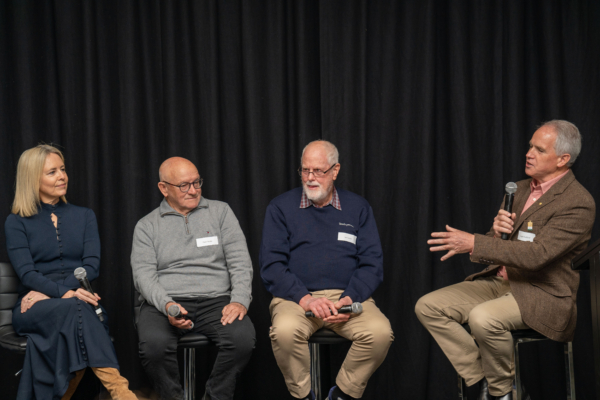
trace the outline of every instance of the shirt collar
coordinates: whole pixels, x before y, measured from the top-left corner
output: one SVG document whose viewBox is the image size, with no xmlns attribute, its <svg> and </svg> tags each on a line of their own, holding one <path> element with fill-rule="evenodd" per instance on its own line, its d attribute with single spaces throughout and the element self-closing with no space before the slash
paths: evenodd
<svg viewBox="0 0 600 400">
<path fill-rule="evenodd" d="M 531 192 L 534 192 L 534 190 L 541 190 L 542 194 L 544 194 L 556 183 L 568 173 L 570 169 L 566 169 L 568 170 L 566 171 L 560 175 L 546 182 L 540 184 L 539 185 L 535 179 L 532 179 L 530 183 L 530 188 Z"/>
<path fill-rule="evenodd" d="M 323 208 L 331 204 L 335 209 L 342 211 L 341 205 L 337 191 L 334 185 L 332 197 L 330 201 L 322 207 L 316 206 L 307 196 L 303 189 L 300 204 L 300 208 L 307 208 L 312 205 L 316 208 Z"/>
</svg>

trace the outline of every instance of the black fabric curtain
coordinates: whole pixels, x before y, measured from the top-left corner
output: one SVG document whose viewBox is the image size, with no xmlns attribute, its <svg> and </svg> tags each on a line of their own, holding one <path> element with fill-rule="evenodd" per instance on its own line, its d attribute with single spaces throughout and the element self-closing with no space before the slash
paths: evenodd
<svg viewBox="0 0 600 400">
<path fill-rule="evenodd" d="M 501 202 L 505 183 L 524 179 L 524 158 L 530 137 L 540 123 L 552 119 L 568 119 L 582 131 L 584 147 L 573 172 L 596 199 L 600 199 L 600 132 L 600 3 L 594 0 L 398 1 L 314 1 L 272 0 L 140 1 L 8 0 L 0 2 L 0 185 L 0 209 L 5 219 L 12 204 L 16 164 L 21 152 L 43 141 L 63 148 L 70 178 L 69 202 L 92 208 L 98 217 L 102 246 L 102 274 L 94 285 L 110 315 L 110 324 L 122 371 L 134 389 L 148 384 L 137 357 L 137 335 L 132 323 L 132 281 L 129 259 L 135 222 L 159 205 L 158 167 L 167 156 L 182 156 L 194 161 L 204 179 L 203 196 L 228 202 L 241 222 L 254 264 L 253 302 L 249 311 L 259 337 L 253 358 L 239 380 L 236 399 L 281 399 L 288 395 L 268 339 L 270 296 L 259 276 L 258 254 L 265 208 L 273 197 L 301 184 L 296 171 L 304 144 L 321 137 L 338 145 L 342 167 L 337 185 L 363 195 L 373 207 L 384 249 L 385 281 L 373 296 L 392 324 L 396 338 L 387 358 L 369 382 L 364 399 L 451 399 L 456 397 L 456 374 L 436 343 L 420 325 L 412 309 L 421 295 L 456 282 L 482 268 L 462 254 L 442 263 L 425 245 L 430 233 L 444 229 L 445 224 L 472 232 L 487 232 Z M 564 399 L 562 345 L 551 343 L 531 344 L 525 354 L 526 385 L 537 398 Z M 583 272 L 578 300 L 579 320 L 574 346 L 577 398 L 591 399 L 595 397 L 588 272 Z M 15 398 L 22 358 L 2 352 L 0 379 L 3 398 Z M 200 389 L 214 358 L 199 353 Z M 331 355 L 334 375 L 346 350 L 332 348 Z M 7 260 L 3 230 L 0 234 L 0 260 Z M 596 225 L 592 240 L 600 234 Z"/>
</svg>

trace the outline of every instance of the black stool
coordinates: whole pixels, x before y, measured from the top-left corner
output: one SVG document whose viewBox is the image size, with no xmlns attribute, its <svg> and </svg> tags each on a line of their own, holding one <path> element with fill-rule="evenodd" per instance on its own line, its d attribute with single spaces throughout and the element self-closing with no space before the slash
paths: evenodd
<svg viewBox="0 0 600 400">
<path fill-rule="evenodd" d="M 514 343 L 515 381 L 517 400 L 525 400 L 525 395 L 521 381 L 519 361 L 519 344 L 523 343 L 546 340 L 551 340 L 533 329 L 524 329 L 520 330 L 511 331 Z M 566 374 L 567 400 L 576 400 L 575 390 L 573 357 L 572 342 L 564 343 L 565 368 Z M 459 400 L 466 400 L 466 389 L 464 380 L 458 375 Z M 470 328 L 468 324 L 461 325 L 470 333 Z"/>
<path fill-rule="evenodd" d="M 27 338 L 17 335 L 14 330 L 12 324 L 12 310 L 18 299 L 17 289 L 18 289 L 19 280 L 11 264 L 0 262 L 0 346 L 5 349 L 23 355 L 26 353 Z M 16 375 L 20 374 L 19 370 Z"/>
<path fill-rule="evenodd" d="M 340 344 L 349 342 L 349 340 L 326 328 L 321 328 L 314 333 L 308 340 L 311 360 L 310 363 L 311 387 L 315 394 L 317 400 L 322 400 L 327 396 L 323 394 L 321 384 L 320 351 L 320 345 L 327 345 Z"/>
<path fill-rule="evenodd" d="M 198 348 L 203 348 L 212 345 L 212 341 L 206 336 L 200 333 L 191 332 L 182 336 L 178 341 L 178 348 L 184 348 L 184 400 L 195 400 L 196 384 L 195 355 L 195 350 Z M 134 325 L 137 330 L 137 324 L 142 303 L 139 299 L 140 295 L 135 289 L 133 302 L 134 306 Z"/>
</svg>

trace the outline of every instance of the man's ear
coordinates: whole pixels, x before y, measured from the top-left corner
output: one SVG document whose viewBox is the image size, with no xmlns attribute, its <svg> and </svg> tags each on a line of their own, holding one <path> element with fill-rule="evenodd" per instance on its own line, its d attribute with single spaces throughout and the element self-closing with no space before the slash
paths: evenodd
<svg viewBox="0 0 600 400">
<path fill-rule="evenodd" d="M 164 182 L 159 182 L 158 185 L 158 187 L 161 192 L 165 198 L 168 196 L 168 192 L 167 189 L 166 184 L 162 183 Z"/>
<path fill-rule="evenodd" d="M 333 169 L 333 180 L 336 180 L 338 175 L 341 168 L 341 164 L 338 163 Z"/>
<path fill-rule="evenodd" d="M 560 156 L 556 167 L 561 168 L 567 165 L 570 160 L 571 156 L 567 153 Z"/>
</svg>

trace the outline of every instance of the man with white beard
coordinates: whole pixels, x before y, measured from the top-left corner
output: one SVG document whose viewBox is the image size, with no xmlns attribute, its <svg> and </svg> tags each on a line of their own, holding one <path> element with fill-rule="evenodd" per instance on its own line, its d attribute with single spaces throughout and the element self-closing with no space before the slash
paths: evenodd
<svg viewBox="0 0 600 400">
<path fill-rule="evenodd" d="M 383 361 L 393 340 L 393 334 L 389 321 L 378 308 L 370 296 L 383 280 L 383 262 L 381 245 L 372 209 L 365 199 L 353 193 L 334 187 L 340 169 L 338 149 L 331 143 L 322 139 L 309 143 L 303 150 L 299 172 L 303 185 L 279 196 L 270 203 L 266 211 L 260 255 L 261 276 L 267 288 L 274 296 L 270 306 L 272 321 L 270 336 L 275 357 L 293 399 L 313 400 L 315 396 L 310 386 L 310 358 L 307 342 L 311 335 L 323 326 L 354 342 L 336 378 L 336 385 L 329 390 L 328 400 L 345 400 L 361 398 L 369 378 Z M 362 303 L 363 312 L 359 314 L 338 313 L 339 308 L 355 303 Z M 311 311 L 315 317 L 305 317 L 306 311 Z"/>
</svg>

